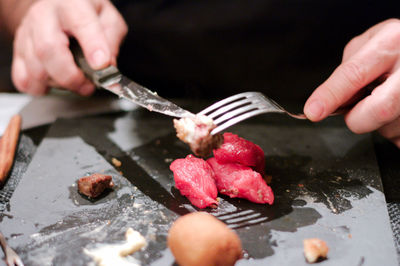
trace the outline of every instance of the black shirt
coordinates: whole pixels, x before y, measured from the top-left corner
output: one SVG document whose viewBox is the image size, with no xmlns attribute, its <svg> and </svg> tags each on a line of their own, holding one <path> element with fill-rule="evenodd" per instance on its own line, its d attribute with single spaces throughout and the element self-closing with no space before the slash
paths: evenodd
<svg viewBox="0 0 400 266">
<path fill-rule="evenodd" d="M 163 1 L 159 0 L 123 1 L 113 1 L 129 25 L 129 33 L 121 49 L 119 60 L 119 66 L 123 72 L 136 81 L 156 91 L 162 96 L 175 97 L 202 97 L 211 98 L 224 97 L 238 92 L 252 90 L 262 91 L 277 100 L 289 100 L 304 101 L 313 90 L 328 77 L 341 60 L 343 48 L 350 39 L 360 34 L 374 24 L 392 17 L 400 17 L 400 1 L 346 1 L 254 0 L 248 1 L 218 0 L 205 0 L 199 1 L 187 0 Z"/>
</svg>

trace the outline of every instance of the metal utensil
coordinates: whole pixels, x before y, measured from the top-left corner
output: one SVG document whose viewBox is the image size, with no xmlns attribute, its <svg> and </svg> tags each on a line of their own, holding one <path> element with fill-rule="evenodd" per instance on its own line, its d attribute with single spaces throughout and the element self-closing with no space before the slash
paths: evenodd
<svg viewBox="0 0 400 266">
<path fill-rule="evenodd" d="M 24 266 L 23 262 L 13 249 L 10 248 L 7 243 L 5 238 L 1 232 L 0 235 L 0 244 L 4 253 L 5 257 L 5 260 L 8 266 Z"/>
<path fill-rule="evenodd" d="M 239 122 L 254 116 L 264 113 L 284 113 L 294 118 L 301 119 L 306 119 L 305 114 L 295 114 L 288 111 L 271 99 L 259 92 L 246 92 L 237 94 L 222 100 L 208 107 L 199 113 L 200 114 L 205 115 L 213 119 L 215 124 L 217 125 L 211 132 L 212 135 L 216 134 L 229 127 Z M 331 114 L 331 116 L 345 113 L 349 109 L 342 108 Z"/>
<path fill-rule="evenodd" d="M 96 86 L 103 88 L 117 95 L 121 98 L 123 98 L 135 103 L 149 110 L 161 113 L 167 115 L 181 118 L 189 115 L 193 115 L 192 113 L 161 97 L 155 93 L 124 76 L 120 72 L 114 65 L 101 70 L 94 70 L 90 67 L 83 54 L 83 53 L 76 40 L 71 39 L 70 44 L 70 48 L 78 65 L 87 76 L 94 82 Z"/>
</svg>

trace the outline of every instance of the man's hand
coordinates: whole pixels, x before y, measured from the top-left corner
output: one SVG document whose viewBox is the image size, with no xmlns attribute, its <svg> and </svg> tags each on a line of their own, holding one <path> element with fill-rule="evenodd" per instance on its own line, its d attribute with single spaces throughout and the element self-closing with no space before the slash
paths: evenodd
<svg viewBox="0 0 400 266">
<path fill-rule="evenodd" d="M 304 112 L 311 121 L 319 121 L 325 118 L 331 113 L 348 102 L 367 85 L 376 80 L 384 80 L 381 84 L 376 87 L 369 96 L 359 101 L 345 116 L 345 121 L 350 130 L 359 134 L 377 130 L 400 148 L 400 19 L 390 19 L 374 26 L 361 35 L 354 38 L 345 46 L 342 62 L 325 82 L 316 89 L 307 101 L 304 108 Z"/>
<path fill-rule="evenodd" d="M 119 47 L 128 30 L 126 23 L 113 5 L 107 0 L 40 0 L 31 5 L 26 13 L 15 33 L 12 69 L 12 79 L 18 90 L 35 95 L 45 94 L 50 86 L 58 86 L 78 93 L 82 95 L 90 95 L 94 90 L 94 85 L 86 78 L 81 70 L 76 65 L 69 47 L 69 36 L 76 37 L 83 51 L 85 56 L 92 68 L 99 69 L 116 63 Z"/>
</svg>

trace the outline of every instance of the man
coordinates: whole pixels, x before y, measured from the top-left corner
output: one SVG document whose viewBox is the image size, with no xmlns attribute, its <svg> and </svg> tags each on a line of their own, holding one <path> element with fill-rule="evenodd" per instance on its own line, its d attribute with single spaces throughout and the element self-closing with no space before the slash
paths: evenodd
<svg viewBox="0 0 400 266">
<path fill-rule="evenodd" d="M 59 86 L 83 95 L 90 95 L 94 90 L 94 86 L 83 74 L 74 63 L 69 47 L 69 37 L 73 36 L 78 40 L 89 63 L 96 70 L 116 63 L 120 47 L 128 28 L 121 15 L 109 0 L 58 0 L 18 1 L 18 6 L 13 0 L 2 0 L 2 13 L 6 26 L 14 36 L 14 47 L 12 69 L 12 80 L 18 90 L 35 95 L 45 94 L 50 86 Z M 351 101 L 364 87 L 377 80 L 381 82 L 370 95 L 360 100 L 356 104 L 345 116 L 346 125 L 355 133 L 364 133 L 376 130 L 400 148 L 400 19 L 386 19 L 354 38 L 346 45 L 341 62 L 328 79 L 318 86 L 305 103 L 304 112 L 311 121 L 320 121 L 340 107 Z M 225 17 L 231 9 L 239 10 L 238 15 L 242 16 L 242 21 L 248 23 L 251 18 L 244 15 L 252 3 L 237 1 L 221 1 L 230 4 L 213 18 Z M 194 26 L 186 22 L 181 29 L 181 33 Z M 199 38 L 197 50 L 192 51 L 201 51 L 203 38 Z M 201 10 L 202 6 L 209 1 L 197 3 L 196 10 Z M 248 11 L 254 15 L 261 9 L 256 7 Z M 211 16 L 215 8 L 203 10 Z M 137 1 L 139 8 L 147 5 L 142 1 Z M 171 5 L 175 5 L 181 1 L 165 1 Z M 146 8 L 143 8 L 142 17 L 146 18 Z M 199 36 L 210 36 L 202 31 Z M 208 18 L 196 20 L 210 22 Z M 191 47 L 195 46 L 193 42 L 189 42 Z M 230 28 L 222 23 L 226 30 Z M 218 40 L 218 34 L 212 37 Z M 241 90 L 249 90 L 241 86 Z M 188 5 L 183 1 L 181 5 Z M 131 34 L 135 35 L 135 28 Z M 235 32 L 232 36 L 239 35 Z M 154 34 L 159 33 L 155 29 Z M 320 36 L 314 36 L 315 40 Z"/>
</svg>

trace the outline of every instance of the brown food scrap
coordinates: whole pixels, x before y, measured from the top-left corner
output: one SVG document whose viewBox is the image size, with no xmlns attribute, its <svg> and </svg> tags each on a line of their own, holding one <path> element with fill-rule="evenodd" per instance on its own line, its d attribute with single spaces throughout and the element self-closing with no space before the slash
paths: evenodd
<svg viewBox="0 0 400 266">
<path fill-rule="evenodd" d="M 22 119 L 20 115 L 14 115 L 10 120 L 8 125 L 3 135 L 0 140 L 0 185 L 4 184 L 8 176 L 10 170 L 13 164 L 14 157 L 16 148 L 18 142 Z"/>
<path fill-rule="evenodd" d="M 78 191 L 82 194 L 87 196 L 91 198 L 95 198 L 102 194 L 104 190 L 108 188 L 112 188 L 114 185 L 113 181 L 112 183 L 112 178 L 110 175 L 106 175 L 98 173 L 91 174 L 93 175 L 83 177 L 78 180 Z"/>
<path fill-rule="evenodd" d="M 113 157 L 111 160 L 113 165 L 116 167 L 121 167 L 122 163 L 122 162 L 117 159 Z"/>
<path fill-rule="evenodd" d="M 197 115 L 190 117 L 186 117 L 179 119 L 175 119 L 173 120 L 177 135 L 178 138 L 189 145 L 193 153 L 197 156 L 202 157 L 206 157 L 210 155 L 213 149 L 217 148 L 223 143 L 223 138 L 221 134 L 211 135 L 211 132 L 216 126 L 211 118 L 203 115 Z"/>
<path fill-rule="evenodd" d="M 313 238 L 309 239 L 304 239 L 303 241 L 304 249 L 304 253 L 306 260 L 310 263 L 314 263 L 318 261 L 318 259 L 325 259 L 327 256 L 329 249 L 325 241 L 321 240 L 317 238 Z"/>
</svg>

